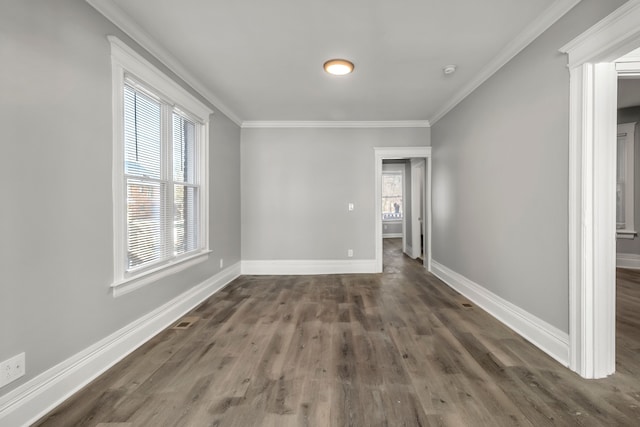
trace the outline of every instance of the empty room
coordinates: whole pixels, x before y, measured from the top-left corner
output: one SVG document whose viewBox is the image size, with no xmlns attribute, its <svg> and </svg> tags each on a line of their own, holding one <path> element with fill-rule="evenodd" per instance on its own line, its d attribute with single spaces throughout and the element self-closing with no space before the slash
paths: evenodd
<svg viewBox="0 0 640 427">
<path fill-rule="evenodd" d="M 1 0 L 0 5 L 0 171 L 1 177 L 0 426 L 538 426 L 545 425 L 634 426 L 640 424 L 640 238 L 636 229 L 640 201 L 640 0 L 418 0 L 236 1 L 206 0 Z"/>
</svg>

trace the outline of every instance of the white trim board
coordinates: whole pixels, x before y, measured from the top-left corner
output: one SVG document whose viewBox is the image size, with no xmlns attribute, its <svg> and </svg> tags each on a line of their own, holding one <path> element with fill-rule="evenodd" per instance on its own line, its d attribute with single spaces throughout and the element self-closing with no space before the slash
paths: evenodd
<svg viewBox="0 0 640 427">
<path fill-rule="evenodd" d="M 375 260 L 363 259 L 365 260 L 243 260 L 241 271 L 242 275 L 310 275 L 333 274 L 344 274 L 375 273 Z"/>
<path fill-rule="evenodd" d="M 242 128 L 427 128 L 431 126 L 428 120 L 406 120 L 404 121 L 246 121 L 242 122 Z"/>
<path fill-rule="evenodd" d="M 0 398 L 0 426 L 23 426 L 30 425 L 101 374 L 202 302 L 225 286 L 240 275 L 240 263 L 238 262 L 192 288 L 151 312 L 83 350 L 8 393 Z"/>
<path fill-rule="evenodd" d="M 432 273 L 452 288 L 460 293 L 553 358 L 564 366 L 569 366 L 569 335 L 544 321 L 493 293 L 480 285 L 453 271 L 433 259 L 431 263 Z"/>
<path fill-rule="evenodd" d="M 615 272 L 616 256 L 615 239 L 616 109 L 618 73 L 614 61 L 640 47 L 640 0 L 630 0 L 560 49 L 567 54 L 570 73 L 569 208 L 569 307 L 571 350 L 570 368 L 585 378 L 602 378 L 615 372 Z"/>
<path fill-rule="evenodd" d="M 617 253 L 616 262 L 616 266 L 620 268 L 636 269 L 640 269 L 640 254 L 624 253 Z"/>
<path fill-rule="evenodd" d="M 383 238 L 401 238 L 403 237 L 403 233 L 383 233 Z"/>
<path fill-rule="evenodd" d="M 518 35 L 481 70 L 475 76 L 472 80 L 451 97 L 449 102 L 447 103 L 432 116 L 429 121 L 433 125 L 461 102 L 500 69 L 570 10 L 582 0 L 558 0 L 553 3 L 534 21 L 529 25 Z"/>
</svg>

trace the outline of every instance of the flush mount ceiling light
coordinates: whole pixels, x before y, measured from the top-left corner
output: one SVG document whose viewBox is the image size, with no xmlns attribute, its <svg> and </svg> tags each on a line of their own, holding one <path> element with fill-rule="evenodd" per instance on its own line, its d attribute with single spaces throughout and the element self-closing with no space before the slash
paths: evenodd
<svg viewBox="0 0 640 427">
<path fill-rule="evenodd" d="M 324 70 L 328 73 L 334 75 L 344 75 L 348 74 L 352 72 L 354 68 L 354 64 L 352 62 L 342 59 L 332 59 L 324 63 Z"/>
</svg>

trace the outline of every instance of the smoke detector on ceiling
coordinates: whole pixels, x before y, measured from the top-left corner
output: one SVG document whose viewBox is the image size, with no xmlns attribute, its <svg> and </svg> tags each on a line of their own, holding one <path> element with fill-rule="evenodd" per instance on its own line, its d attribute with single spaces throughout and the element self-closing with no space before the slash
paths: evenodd
<svg viewBox="0 0 640 427">
<path fill-rule="evenodd" d="M 445 75 L 449 75 L 453 74 L 456 70 L 456 65 L 448 65 L 443 68 L 443 71 Z"/>
</svg>

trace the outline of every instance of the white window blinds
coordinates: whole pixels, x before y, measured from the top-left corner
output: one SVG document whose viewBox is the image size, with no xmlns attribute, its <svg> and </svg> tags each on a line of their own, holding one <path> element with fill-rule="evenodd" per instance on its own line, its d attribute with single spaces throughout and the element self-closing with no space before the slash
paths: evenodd
<svg viewBox="0 0 640 427">
<path fill-rule="evenodd" d="M 126 204 L 126 243 L 127 271 L 138 270 L 167 261 L 200 248 L 199 235 L 200 220 L 199 215 L 200 185 L 198 177 L 198 159 L 197 128 L 201 125 L 168 103 L 142 89 L 138 83 L 124 84 L 124 165 Z"/>
</svg>

